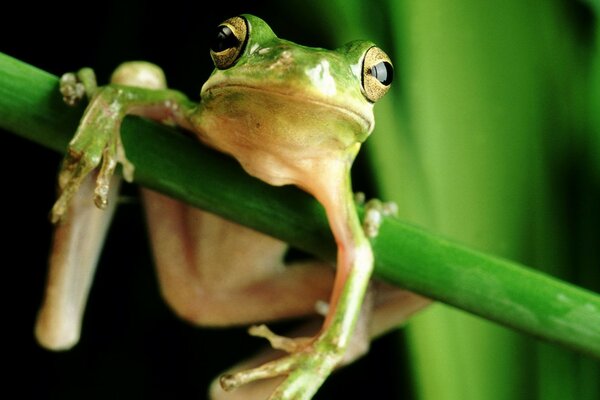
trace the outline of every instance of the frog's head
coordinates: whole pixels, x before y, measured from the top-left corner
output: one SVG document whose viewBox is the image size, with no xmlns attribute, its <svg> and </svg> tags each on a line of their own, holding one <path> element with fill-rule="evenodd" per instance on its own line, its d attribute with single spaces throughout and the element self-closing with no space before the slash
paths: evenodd
<svg viewBox="0 0 600 400">
<path fill-rule="evenodd" d="M 363 142 L 373 129 L 374 121 L 372 107 L 388 90 L 394 74 L 390 58 L 370 41 L 355 41 L 335 50 L 306 47 L 278 38 L 264 21 L 252 15 L 243 15 L 226 20 L 219 26 L 211 47 L 211 53 L 216 69 L 203 87 L 201 94 L 203 102 L 208 103 L 224 96 L 237 114 L 245 111 L 257 113 L 258 109 L 253 109 L 253 99 L 269 96 L 278 99 L 282 106 L 298 109 L 298 115 L 311 116 L 322 124 L 328 123 L 323 116 L 330 115 L 337 129 L 344 125 L 344 130 L 350 132 L 345 141 Z M 336 130 L 335 134 L 340 135 L 341 129 Z"/>
</svg>

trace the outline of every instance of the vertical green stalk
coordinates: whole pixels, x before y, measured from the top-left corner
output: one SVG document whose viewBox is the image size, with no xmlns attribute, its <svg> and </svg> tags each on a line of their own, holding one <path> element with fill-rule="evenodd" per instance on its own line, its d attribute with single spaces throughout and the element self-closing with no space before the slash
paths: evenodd
<svg viewBox="0 0 600 400">
<path fill-rule="evenodd" d="M 579 217 L 576 233 L 576 253 L 579 261 L 578 282 L 586 287 L 596 291 L 600 291 L 600 256 L 597 250 L 600 239 L 600 216 L 598 212 L 598 204 L 600 204 L 600 144 L 600 28 L 598 20 L 600 16 L 600 0 L 587 0 L 588 5 L 594 12 L 595 21 L 590 53 L 589 92 L 585 92 L 589 102 L 587 110 L 590 118 L 590 125 L 587 130 L 588 135 L 583 138 L 583 147 L 588 151 L 582 152 L 585 158 L 583 163 L 584 175 L 581 197 L 578 203 Z M 578 399 L 585 400 L 592 400 L 600 398 L 600 362 L 582 357 L 577 357 L 575 368 L 578 373 Z"/>
<path fill-rule="evenodd" d="M 590 104 L 589 110 L 591 119 L 591 134 L 589 138 L 589 143 L 591 146 L 591 163 L 594 170 L 593 178 L 597 181 L 600 176 L 600 87 L 600 27 L 598 27 L 598 21 L 596 21 L 596 25 L 594 33 L 594 44 L 592 60 L 591 77 Z M 596 20 L 600 17 L 600 1 L 596 0 L 587 0 L 595 11 Z"/>
<path fill-rule="evenodd" d="M 405 55 L 408 86 L 409 125 L 418 142 L 414 149 L 423 160 L 434 220 L 430 226 L 480 248 L 537 265 L 548 266 L 545 271 L 567 277 L 574 273 L 568 270 L 576 260 L 567 258 L 569 243 L 568 228 L 561 219 L 566 205 L 557 190 L 557 172 L 565 155 L 572 151 L 584 118 L 581 97 L 583 72 L 578 56 L 581 50 L 574 36 L 567 9 L 552 1 L 532 6 L 511 1 L 502 6 L 464 1 L 457 3 L 408 2 L 395 21 L 405 21 Z M 540 399 L 588 398 L 582 391 L 595 392 L 594 385 L 584 377 L 593 375 L 594 364 L 570 352 L 547 345 L 530 346 L 520 338 L 476 320 L 448 311 L 433 311 L 409 328 L 421 398 L 531 398 L 535 392 Z M 447 367 L 453 365 L 456 369 L 448 376 Z"/>
<path fill-rule="evenodd" d="M 532 26 L 536 11 L 522 2 L 514 1 L 499 3 L 467 1 L 411 1 L 403 3 L 402 20 L 405 53 L 403 60 L 410 128 L 415 139 L 414 150 L 423 166 L 430 208 L 430 220 L 419 221 L 438 231 L 476 247 L 515 259 L 523 259 L 523 241 L 530 228 L 526 209 L 532 206 L 534 175 L 531 160 L 536 151 L 536 135 L 540 130 L 540 105 L 537 98 L 541 88 L 536 76 L 535 32 Z M 447 307 L 438 306 L 409 326 L 409 345 L 414 358 L 418 391 L 423 399 L 517 399 L 529 391 L 523 382 L 528 355 L 523 338 L 509 331 Z"/>
<path fill-rule="evenodd" d="M 575 260 L 568 257 L 572 245 L 564 219 L 565 199 L 558 192 L 556 175 L 585 125 L 584 105 L 581 94 L 585 75 L 583 49 L 574 33 L 573 16 L 563 3 L 550 1 L 532 4 L 515 0 L 501 3 L 466 0 L 410 0 L 402 2 L 334 2 L 330 10 L 338 21 L 337 36 L 371 37 L 392 55 L 396 71 L 394 89 L 376 108 L 377 126 L 365 149 L 370 152 L 381 197 L 399 202 L 401 218 L 430 228 L 481 249 L 535 265 L 545 265 L 545 271 L 567 277 Z M 587 398 L 582 392 L 593 393 L 596 386 L 584 377 L 593 375 L 597 364 L 551 345 L 541 345 L 492 324 L 438 304 L 409 324 L 407 332 L 419 399 L 452 399 Z"/>
</svg>

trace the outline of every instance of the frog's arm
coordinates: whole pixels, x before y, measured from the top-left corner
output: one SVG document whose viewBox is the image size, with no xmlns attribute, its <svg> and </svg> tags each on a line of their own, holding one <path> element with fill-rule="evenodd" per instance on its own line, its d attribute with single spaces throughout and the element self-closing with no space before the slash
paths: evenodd
<svg viewBox="0 0 600 400">
<path fill-rule="evenodd" d="M 351 187 L 349 170 L 355 153 L 344 157 L 333 157 L 316 164 L 313 171 L 306 171 L 302 174 L 306 179 L 302 187 L 316 197 L 324 207 L 338 247 L 336 277 L 327 315 L 321 331 L 316 337 L 309 339 L 291 340 L 280 337 L 264 329 L 254 331 L 254 335 L 267 337 L 275 347 L 291 353 L 284 357 L 267 363 L 255 368 L 224 376 L 221 381 L 222 386 L 227 390 L 261 379 L 284 375 L 288 376 L 277 388 L 270 399 L 310 399 L 335 367 L 342 362 L 345 351 L 349 345 L 353 331 L 358 319 L 373 267 L 373 256 L 370 244 L 366 237 L 356 212 Z"/>
<path fill-rule="evenodd" d="M 59 176 L 59 185 L 60 195 L 51 212 L 51 219 L 55 224 L 65 216 L 69 202 L 87 175 L 97 167 L 101 165 L 96 181 L 94 196 L 96 205 L 100 208 L 106 207 L 110 179 L 114 172 L 118 162 L 122 163 L 125 180 L 132 180 L 133 166 L 127 161 L 120 137 L 120 125 L 126 115 L 137 115 L 163 122 L 173 122 L 187 129 L 192 129 L 187 117 L 195 109 L 195 104 L 180 92 L 162 88 L 164 80 L 148 78 L 141 71 L 151 70 L 150 77 L 154 75 L 152 70 L 162 71 L 152 64 L 140 62 L 124 63 L 116 70 L 111 79 L 113 84 L 101 87 L 95 92 L 87 108 L 76 133 L 69 145 Z M 128 86 L 135 82 L 138 87 Z"/>
</svg>

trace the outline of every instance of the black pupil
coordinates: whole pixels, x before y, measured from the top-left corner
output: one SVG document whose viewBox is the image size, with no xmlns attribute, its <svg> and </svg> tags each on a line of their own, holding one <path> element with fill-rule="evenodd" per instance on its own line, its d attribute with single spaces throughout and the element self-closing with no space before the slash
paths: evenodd
<svg viewBox="0 0 600 400">
<path fill-rule="evenodd" d="M 211 50 L 215 52 L 220 52 L 231 48 L 235 48 L 239 43 L 238 39 L 233 33 L 229 27 L 225 25 L 221 25 L 217 27 L 217 31 L 210 45 Z"/>
<path fill-rule="evenodd" d="M 385 61 L 382 61 L 370 68 L 370 74 L 374 77 L 381 83 L 386 86 L 390 85 L 393 80 L 393 68 L 391 64 Z"/>
</svg>

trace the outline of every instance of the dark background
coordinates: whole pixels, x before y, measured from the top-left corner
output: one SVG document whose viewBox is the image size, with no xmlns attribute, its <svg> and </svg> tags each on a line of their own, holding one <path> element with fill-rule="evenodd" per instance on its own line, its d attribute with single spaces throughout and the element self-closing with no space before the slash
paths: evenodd
<svg viewBox="0 0 600 400">
<path fill-rule="evenodd" d="M 149 252 L 142 214 L 134 185 L 126 185 L 123 196 L 127 199 L 118 210 L 105 247 L 85 315 L 81 341 L 73 350 L 60 353 L 46 351 L 37 345 L 33 336 L 34 321 L 42 296 L 51 231 L 47 216 L 54 199 L 55 176 L 61 156 L 9 133 L 4 132 L 4 147 L 0 161 L 2 169 L 2 215 L 7 238 L 4 242 L 4 304 L 6 311 L 3 326 L 8 335 L 4 360 L 9 372 L 4 378 L 7 393 L 13 387 L 20 398 L 42 396 L 53 399 L 138 398 L 204 398 L 209 382 L 223 370 L 256 350 L 264 342 L 247 336 L 244 329 L 200 329 L 177 319 L 161 300 Z M 151 61 L 163 67 L 170 85 L 195 98 L 212 69 L 207 42 L 220 21 L 244 11 L 264 18 L 279 36 L 307 45 L 336 48 L 328 33 L 332 27 L 309 6 L 288 8 L 286 2 L 256 1 L 252 2 L 230 1 L 204 5 L 200 2 L 171 1 L 158 8 L 139 1 L 107 2 L 82 5 L 83 11 L 54 1 L 44 5 L 16 4 L 0 27 L 0 51 L 57 75 L 86 66 L 94 67 L 100 82 L 105 82 L 113 69 L 122 61 L 140 59 Z M 368 356 L 332 376 L 315 398 L 372 398 L 375 390 L 378 398 L 410 398 L 409 387 L 396 382 L 403 369 L 397 335 L 390 335 L 375 342 Z M 398 393 L 403 385 L 407 390 Z"/>
</svg>

